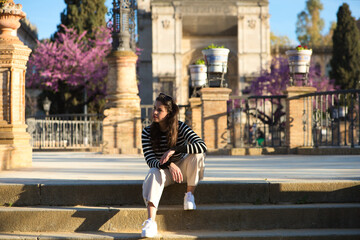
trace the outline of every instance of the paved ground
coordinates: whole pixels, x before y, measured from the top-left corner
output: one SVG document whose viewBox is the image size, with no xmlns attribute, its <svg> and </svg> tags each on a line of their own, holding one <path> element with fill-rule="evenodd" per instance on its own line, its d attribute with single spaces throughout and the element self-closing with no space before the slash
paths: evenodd
<svg viewBox="0 0 360 240">
<path fill-rule="evenodd" d="M 342 180 L 360 180 L 360 155 L 330 156 L 325 155 L 319 156 L 277 155 L 267 155 L 265 156 L 208 156 L 206 160 L 205 181 L 262 181 L 266 180 L 271 181 L 305 181 L 313 180 L 317 181 Z M 26 168 L 0 172 L 0 183 L 39 183 L 50 182 L 75 181 L 83 180 L 88 181 L 95 180 L 99 181 L 120 180 L 143 180 L 148 170 L 147 166 L 141 155 L 105 155 L 97 153 L 61 152 L 35 152 L 33 155 L 33 166 L 30 168 Z"/>
</svg>

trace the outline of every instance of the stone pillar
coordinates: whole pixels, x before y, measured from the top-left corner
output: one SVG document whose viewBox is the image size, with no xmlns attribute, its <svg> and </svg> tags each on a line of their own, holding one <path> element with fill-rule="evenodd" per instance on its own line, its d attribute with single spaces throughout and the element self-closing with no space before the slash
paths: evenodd
<svg viewBox="0 0 360 240">
<path fill-rule="evenodd" d="M 17 30 L 20 26 L 19 20 L 27 16 L 22 10 L 22 4 L 16 4 L 11 0 L 4 3 L 0 3 L 0 90 L 1 94 L 0 101 L 0 170 L 22 167 L 30 167 L 32 164 L 32 148 L 29 141 L 31 136 L 26 132 L 25 115 L 25 80 L 26 66 L 31 50 L 20 41 L 17 36 Z"/>
<path fill-rule="evenodd" d="M 136 65 L 137 57 L 135 53 L 131 51 L 121 51 L 115 50 L 108 57 L 109 68 L 107 88 L 108 96 L 107 108 L 104 113 L 106 117 L 103 122 L 103 138 L 104 144 L 103 153 L 136 154 L 141 152 L 141 133 L 142 129 L 141 122 L 141 116 L 140 99 L 138 95 L 138 88 L 136 80 Z"/>
<path fill-rule="evenodd" d="M 201 99 L 197 97 L 194 97 L 189 99 L 191 115 L 191 127 L 200 138 L 202 138 L 202 119 L 201 114 L 202 112 Z"/>
<path fill-rule="evenodd" d="M 226 148 L 227 144 L 227 103 L 231 89 L 225 88 L 204 88 L 200 90 L 202 109 L 202 137 L 206 144 L 210 152 L 222 152 Z"/>
<path fill-rule="evenodd" d="M 316 92 L 316 88 L 310 87 L 291 86 L 286 89 L 287 98 L 286 109 L 286 146 L 290 149 L 310 144 L 312 140 L 312 133 L 311 129 L 312 119 L 312 99 L 294 99 L 290 100 L 289 98 L 305 94 Z M 306 126 L 306 130 L 304 133 L 304 121 L 306 121 L 305 128 Z"/>
</svg>

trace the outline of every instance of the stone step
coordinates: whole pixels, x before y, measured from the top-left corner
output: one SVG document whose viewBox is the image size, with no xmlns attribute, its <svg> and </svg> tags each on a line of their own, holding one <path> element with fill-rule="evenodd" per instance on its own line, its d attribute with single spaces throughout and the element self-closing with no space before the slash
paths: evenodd
<svg viewBox="0 0 360 240">
<path fill-rule="evenodd" d="M 248 182 L 244 181 L 224 182 L 210 182 L 206 181 L 200 183 L 195 194 L 197 204 L 221 204 L 244 203 L 266 204 L 281 203 L 343 203 L 360 202 L 360 181 L 351 181 L 301 182 L 297 181 L 293 182 L 272 182 L 264 181 Z M 88 206 L 111 205 L 144 205 L 141 194 L 142 190 L 142 181 L 105 181 L 101 182 L 93 181 L 80 181 L 75 183 L 63 182 L 36 184 L 0 184 L 0 205 L 23 206 L 34 206 L 38 205 L 53 206 L 67 206 L 84 205 Z M 166 187 L 160 204 L 175 205 L 182 204 L 184 193 L 186 189 L 186 184 L 176 184 Z"/>
<path fill-rule="evenodd" d="M 360 228 L 360 203 L 318 204 L 252 205 L 248 204 L 236 205 L 198 205 L 198 209 L 194 211 L 184 211 L 181 206 L 163 206 L 159 208 L 156 220 L 160 231 L 231 231 L 256 230 L 287 229 L 313 229 L 330 228 L 334 229 L 349 228 Z M 92 231 L 115 232 L 137 232 L 141 230 L 141 225 L 147 217 L 146 207 L 93 207 L 80 206 L 76 207 L 0 207 L 0 232 L 73 232 Z"/>
<path fill-rule="evenodd" d="M 173 232 L 161 232 L 153 239 L 174 240 L 198 239 L 209 240 L 223 239 L 240 240 L 320 240 L 356 240 L 360 239 L 360 229 L 305 229 L 295 230 L 292 229 L 288 230 L 239 231 L 225 232 L 219 231 L 214 232 L 212 231 L 199 231 Z M 0 233 L 0 240 L 10 240 L 14 239 L 33 240 L 56 240 L 60 239 L 77 240 L 115 240 L 126 239 L 133 240 L 141 238 L 139 232 L 133 233 L 115 233 L 93 232 L 82 232 L 80 233 L 68 232 L 66 233 Z"/>
</svg>

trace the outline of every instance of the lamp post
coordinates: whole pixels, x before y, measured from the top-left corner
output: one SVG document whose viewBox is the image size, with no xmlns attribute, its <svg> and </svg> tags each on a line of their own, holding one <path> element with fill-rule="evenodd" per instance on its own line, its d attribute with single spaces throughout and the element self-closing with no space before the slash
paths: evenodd
<svg viewBox="0 0 360 240">
<path fill-rule="evenodd" d="M 49 111 L 51 106 L 51 102 L 52 103 L 48 98 L 47 96 L 43 102 L 43 108 L 46 113 L 46 117 L 47 116 L 49 115 Z"/>
<path fill-rule="evenodd" d="M 113 50 L 131 50 L 135 51 L 135 16 L 136 0 L 113 0 L 112 19 L 113 23 L 112 30 L 112 37 L 113 41 L 112 44 Z"/>
</svg>

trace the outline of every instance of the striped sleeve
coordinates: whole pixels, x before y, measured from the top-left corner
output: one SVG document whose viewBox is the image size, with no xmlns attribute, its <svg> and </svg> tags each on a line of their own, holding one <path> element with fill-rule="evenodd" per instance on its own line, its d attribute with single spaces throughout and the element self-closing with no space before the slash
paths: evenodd
<svg viewBox="0 0 360 240">
<path fill-rule="evenodd" d="M 150 127 L 147 127 L 143 129 L 142 134 L 142 146 L 143 152 L 147 165 L 151 168 L 160 168 L 160 163 L 156 156 L 155 152 L 153 150 L 150 140 Z"/>
<path fill-rule="evenodd" d="M 184 123 L 183 122 L 179 122 L 179 135 L 184 138 L 187 142 L 187 145 L 177 146 L 174 148 L 175 152 L 181 152 L 191 154 L 204 153 L 208 150 L 207 149 L 205 142 L 188 126 Z"/>
</svg>

